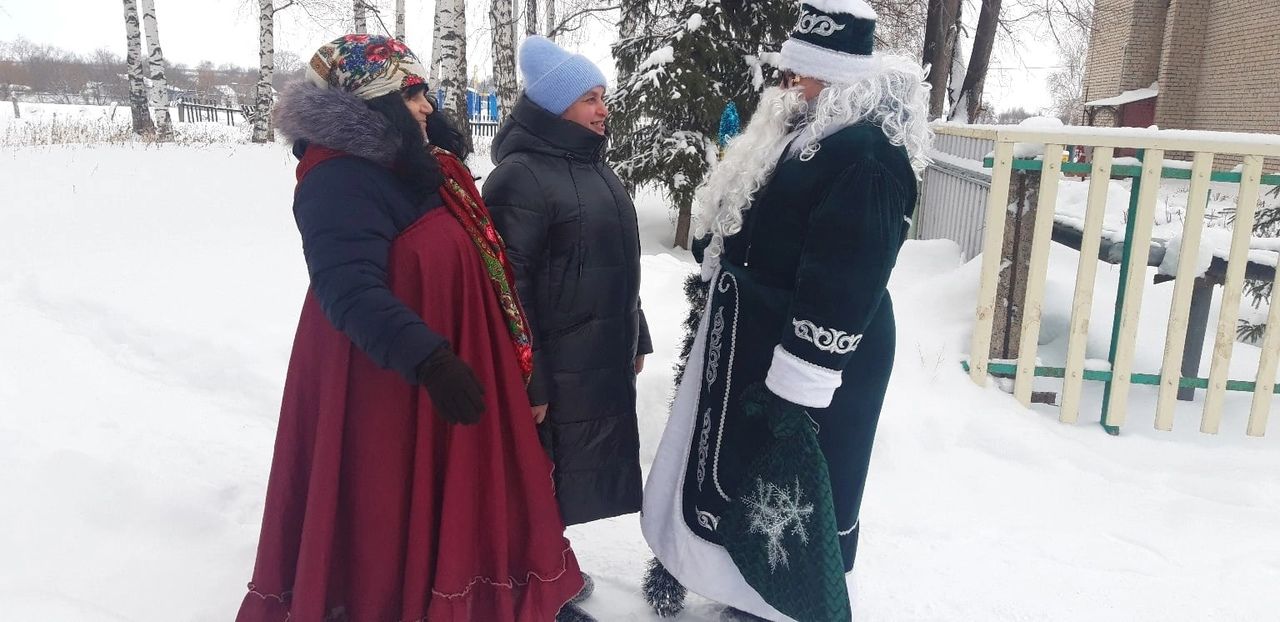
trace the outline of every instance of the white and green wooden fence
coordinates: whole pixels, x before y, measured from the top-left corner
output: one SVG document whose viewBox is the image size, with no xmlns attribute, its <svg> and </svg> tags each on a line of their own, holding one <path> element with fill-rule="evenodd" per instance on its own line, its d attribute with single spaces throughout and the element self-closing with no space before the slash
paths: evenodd
<svg viewBox="0 0 1280 622">
<path fill-rule="evenodd" d="M 1228 375 L 1261 183 L 1280 186 L 1280 176 L 1264 175 L 1264 158 L 1280 158 L 1280 136 L 1110 128 L 1033 129 L 1020 127 L 938 125 L 935 130 L 939 136 L 992 141 L 995 151 L 987 161 L 991 176 L 983 228 L 981 282 L 968 367 L 973 381 L 984 386 L 990 374 L 1012 376 L 1014 397 L 1029 406 L 1035 377 L 1063 378 L 1059 418 L 1068 424 L 1078 421 L 1084 381 L 1106 382 L 1101 423 L 1113 434 L 1127 421 L 1130 388 L 1136 383 L 1160 387 L 1154 420 L 1156 429 L 1171 430 L 1178 390 L 1205 389 L 1200 431 L 1215 434 L 1220 430 L 1227 391 L 1253 393 L 1246 431 L 1250 436 L 1264 436 L 1275 392 L 1280 347 L 1280 287 L 1275 287 L 1256 377 L 1232 380 Z M 1190 192 L 1161 370 L 1134 370 L 1137 332 L 1159 185 L 1162 178 L 1190 179 Z M 1071 313 L 1067 359 L 1062 367 L 1036 365 L 1037 351 L 1059 178 L 1063 172 L 1090 176 L 1087 212 L 1079 244 L 1080 258 Z M 1182 366 L 1210 181 L 1240 184 L 1232 244 L 1227 264 L 1208 377 L 1184 376 Z M 992 361 L 990 353 L 1010 197 L 1011 178 L 1016 170 L 1039 170 L 1039 189 L 1015 362 Z M 1134 177 L 1107 371 L 1085 370 L 1085 351 L 1097 268 L 1108 183 L 1113 176 Z M 1093 151 L 1090 163 L 1063 163 L 1061 155 L 1066 145 L 1082 146 Z M 1243 160 L 1242 172 L 1213 171 L 1214 155 L 1237 156 Z M 1115 149 L 1137 149 L 1142 166 L 1112 166 Z M 1043 145 L 1043 160 L 1014 159 L 1015 144 Z M 1192 155 L 1192 169 L 1163 167 L 1166 151 Z"/>
</svg>

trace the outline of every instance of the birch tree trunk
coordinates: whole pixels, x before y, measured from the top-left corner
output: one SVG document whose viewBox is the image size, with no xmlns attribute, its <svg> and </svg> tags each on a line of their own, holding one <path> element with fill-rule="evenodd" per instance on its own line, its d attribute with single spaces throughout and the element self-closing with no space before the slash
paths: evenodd
<svg viewBox="0 0 1280 622">
<path fill-rule="evenodd" d="M 438 87 L 442 76 L 442 43 L 446 33 L 451 28 L 451 24 L 446 21 L 452 13 L 446 15 L 441 1 L 437 0 L 433 24 L 432 46 L 430 62 L 431 82 L 432 87 Z"/>
<path fill-rule="evenodd" d="M 546 36 L 550 39 L 554 41 L 558 33 L 556 31 L 557 25 L 556 4 L 556 0 L 545 0 L 545 22 Z"/>
<path fill-rule="evenodd" d="M 395 28 L 395 38 L 403 42 L 406 36 L 405 27 L 405 0 L 396 0 L 395 11 L 396 9 Z"/>
<path fill-rule="evenodd" d="M 535 35 L 539 33 L 538 26 L 538 21 L 537 0 L 524 0 L 525 18 L 525 35 Z"/>
<path fill-rule="evenodd" d="M 142 31 L 137 6 L 137 0 L 124 0 L 124 12 L 127 36 L 127 62 L 129 82 L 129 96 L 132 115 L 132 129 L 135 134 L 149 134 L 155 130 L 147 105 L 148 105 L 144 78 L 142 54 Z"/>
<path fill-rule="evenodd" d="M 493 27 L 493 34 L 491 38 L 494 63 L 494 78 L 499 106 L 499 117 L 505 119 L 515 104 L 518 89 L 516 76 L 515 57 L 515 32 L 513 0 L 491 0 L 490 20 Z"/>
<path fill-rule="evenodd" d="M 437 32 L 439 41 L 440 85 L 444 91 L 443 109 L 463 135 L 465 140 L 470 141 L 471 131 L 466 98 L 468 83 L 467 76 L 465 0 L 437 0 L 436 7 Z"/>
<path fill-rule="evenodd" d="M 160 140 L 172 140 L 173 132 L 169 109 L 170 99 L 164 67 L 164 58 L 159 38 L 154 0 L 142 0 L 144 26 L 149 50 L 149 72 L 152 83 L 152 106 Z"/>
<path fill-rule="evenodd" d="M 366 13 L 366 8 L 364 0 L 353 0 L 354 32 L 358 34 L 367 34 Z"/>
<path fill-rule="evenodd" d="M 269 119 L 273 102 L 272 81 L 274 66 L 274 0 L 259 0 L 260 58 L 258 80 L 256 84 L 252 141 L 256 143 L 266 143 L 274 140 L 273 129 Z"/>
</svg>

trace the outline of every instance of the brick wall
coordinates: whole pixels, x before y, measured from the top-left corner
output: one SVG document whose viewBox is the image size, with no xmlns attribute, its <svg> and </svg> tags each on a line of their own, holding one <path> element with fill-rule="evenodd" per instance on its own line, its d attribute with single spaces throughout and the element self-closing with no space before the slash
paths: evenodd
<svg viewBox="0 0 1280 622">
<path fill-rule="evenodd" d="M 1126 91 L 1148 87 L 1157 80 L 1161 64 L 1161 53 L 1165 27 L 1166 0 L 1096 0 L 1089 52 L 1086 65 L 1085 91 L 1086 101 L 1114 96 Z M 1093 125 L 1109 126 L 1117 124 L 1117 115 L 1111 110 L 1103 109 L 1094 113 Z"/>
<path fill-rule="evenodd" d="M 1129 37 L 1126 46 L 1120 84 L 1120 92 L 1148 87 L 1158 79 L 1165 29 L 1168 0 L 1132 0 L 1132 12 Z"/>
<path fill-rule="evenodd" d="M 1122 74 L 1126 47 L 1129 39 L 1133 13 L 1133 0 L 1096 0 L 1088 57 L 1086 62 L 1085 95 L 1086 101 L 1114 96 L 1121 92 Z M 1110 126 L 1115 124 L 1116 117 L 1109 109 L 1095 112 L 1093 124 L 1099 126 Z"/>
<path fill-rule="evenodd" d="M 1212 0 L 1171 0 L 1166 21 L 1165 37 L 1160 64 L 1159 78 L 1160 94 L 1156 114 L 1156 125 L 1169 128 L 1188 128 L 1194 124 L 1196 103 L 1199 85 L 1201 60 L 1204 56 L 1205 34 L 1208 22 L 1207 17 Z"/>
<path fill-rule="evenodd" d="M 1280 0 L 1213 0 L 1205 28 L 1203 53 L 1200 64 L 1195 113 L 1190 129 L 1280 133 L 1280 34 L 1276 33 L 1280 20 Z"/>
<path fill-rule="evenodd" d="M 1280 35 L 1276 34 L 1276 24 L 1280 22 L 1280 0 L 1172 0 L 1167 26 L 1166 51 L 1161 61 L 1160 84 L 1161 88 L 1156 121 L 1161 128 L 1245 132 L 1280 133 Z M 1216 162 L 1217 167 L 1229 167 L 1239 163 L 1239 157 L 1219 157 Z M 1276 171 L 1277 163 L 1268 160 L 1267 170 Z"/>
</svg>

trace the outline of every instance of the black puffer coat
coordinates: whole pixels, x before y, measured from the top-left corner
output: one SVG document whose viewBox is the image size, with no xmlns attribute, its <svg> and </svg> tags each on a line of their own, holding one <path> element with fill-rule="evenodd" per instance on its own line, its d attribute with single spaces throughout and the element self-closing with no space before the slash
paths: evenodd
<svg viewBox="0 0 1280 622">
<path fill-rule="evenodd" d="M 653 351 L 639 300 L 640 252 L 635 207 L 619 180 L 603 159 L 606 139 L 574 123 L 560 119 L 523 97 L 493 142 L 493 159 L 498 166 L 484 183 L 483 196 L 508 247 L 520 294 L 534 332 L 535 370 L 529 393 L 533 404 L 550 404 L 547 420 L 541 427 L 544 442 L 554 462 L 557 494 L 566 525 L 639 511 L 641 495 L 634 358 Z"/>
</svg>

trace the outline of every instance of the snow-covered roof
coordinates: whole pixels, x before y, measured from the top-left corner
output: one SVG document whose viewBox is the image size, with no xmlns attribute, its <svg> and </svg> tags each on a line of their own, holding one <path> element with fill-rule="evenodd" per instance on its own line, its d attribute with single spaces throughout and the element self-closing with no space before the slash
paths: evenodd
<svg viewBox="0 0 1280 622">
<path fill-rule="evenodd" d="M 1117 106 L 1157 97 L 1159 93 L 1158 83 L 1153 82 L 1149 87 L 1127 91 L 1112 97 L 1092 101 L 1084 103 L 1085 107 Z"/>
</svg>

